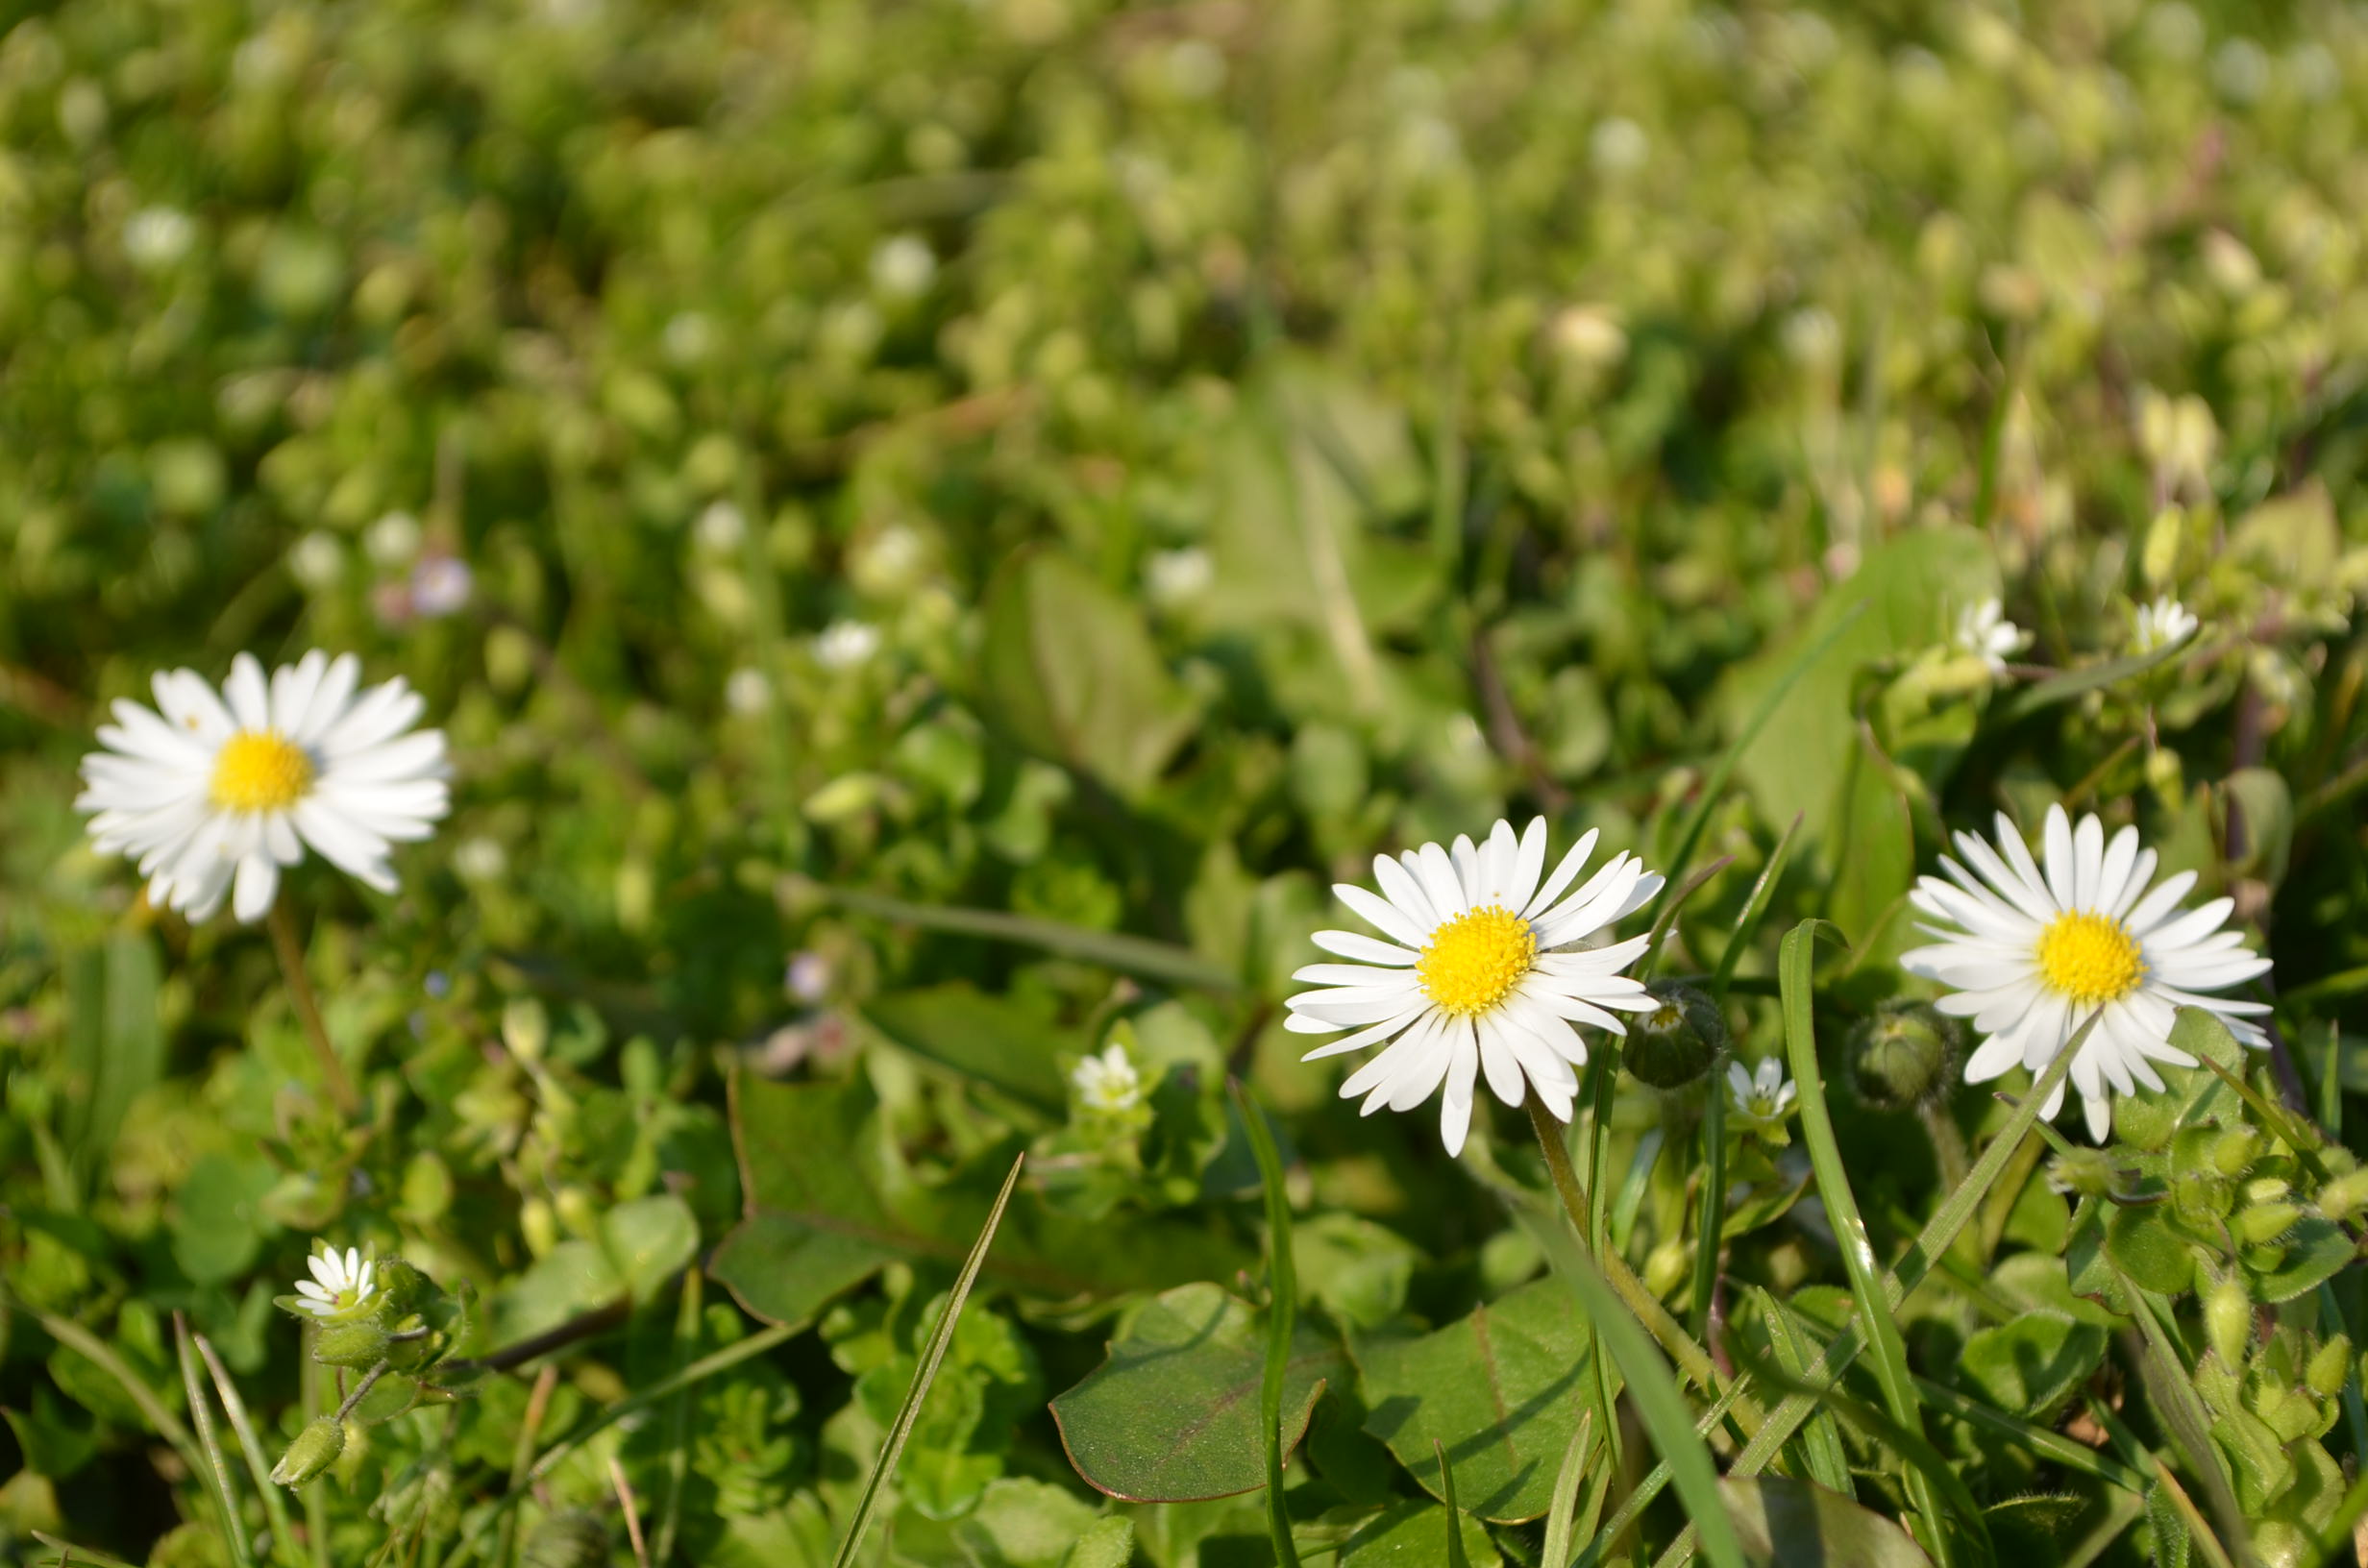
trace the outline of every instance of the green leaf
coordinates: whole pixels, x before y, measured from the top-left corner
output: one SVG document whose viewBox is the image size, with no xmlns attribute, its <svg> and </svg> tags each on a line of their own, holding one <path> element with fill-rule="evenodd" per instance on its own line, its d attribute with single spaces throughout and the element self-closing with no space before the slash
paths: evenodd
<svg viewBox="0 0 2368 1568">
<path fill-rule="evenodd" d="M 1192 1502 L 1254 1490 L 1266 1482 L 1258 1409 L 1265 1364 L 1265 1323 L 1248 1306 L 1212 1284 L 1195 1282 L 1165 1292 L 1146 1305 L 1120 1337 L 1110 1343 L 1105 1362 L 1050 1405 L 1071 1462 L 1090 1484 L 1110 1495 L 1134 1502 Z M 1349 1369 L 1338 1346 L 1319 1330 L 1302 1322 L 1295 1334 L 1282 1399 L 1285 1454 L 1303 1436 L 1324 1384 Z"/>
<path fill-rule="evenodd" d="M 44 1382 L 37 1381 L 32 1384 L 29 1409 L 0 1409 L 0 1417 L 4 1417 L 17 1438 L 26 1470 L 56 1481 L 68 1478 L 84 1467 L 96 1453 L 98 1436 L 95 1420 L 87 1410 L 57 1400 Z"/>
<path fill-rule="evenodd" d="M 1137 609 L 1067 554 L 1029 551 L 1006 562 L 986 590 L 979 674 L 987 708 L 1016 742 L 1033 752 L 1089 773 L 1124 797 L 1137 796 L 1152 783 L 1196 722 L 1193 701 L 1168 674 Z"/>
<path fill-rule="evenodd" d="M 956 1528 L 960 1541 L 985 1568 L 1067 1568 L 1073 1551 L 1099 1523 L 1124 1526 L 1131 1542 L 1131 1526 L 1124 1520 L 1102 1520 L 1094 1507 L 1068 1489 L 1031 1479 L 1002 1478 L 988 1483 L 974 1509 Z"/>
<path fill-rule="evenodd" d="M 2232 854 L 2232 870 L 2257 878 L 2275 889 L 2283 878 L 2290 856 L 2295 825 L 2295 809 L 2291 790 L 2282 776 L 2264 768 L 2247 768 L 2234 771 L 2223 784 L 2230 814 L 2230 836 L 2232 846 L 2240 841 L 2242 851 Z"/>
<path fill-rule="evenodd" d="M 684 1200 L 672 1194 L 660 1194 L 616 1206 L 601 1217 L 602 1238 L 618 1287 L 638 1304 L 650 1300 L 691 1262 L 698 1250 L 699 1225 Z"/>
<path fill-rule="evenodd" d="M 2000 1409 L 2038 1421 L 2045 1421 L 2095 1370 L 2106 1355 L 2109 1338 L 2103 1329 L 2058 1312 L 2032 1312 L 1973 1334 L 1966 1341 L 1958 1360 L 1961 1378 Z"/>
<path fill-rule="evenodd" d="M 940 1185 L 925 1186 L 892 1164 L 883 1151 L 870 1084 L 780 1084 L 742 1076 L 731 1083 L 731 1117 L 742 1172 L 745 1216 L 716 1250 L 709 1271 L 753 1314 L 777 1324 L 803 1322 L 889 1262 L 919 1259 L 960 1260 L 991 1206 L 1003 1155 L 991 1150 Z M 1232 1274 L 1246 1261 L 1237 1243 L 1190 1221 L 1147 1218 L 1118 1227 L 1059 1213 L 1024 1189 L 1016 1194 L 985 1268 L 987 1278 L 1038 1296 L 1066 1300 L 1096 1299 Z"/>
<path fill-rule="evenodd" d="M 1859 725 L 1851 704 L 1859 670 L 1870 662 L 1917 651 L 1947 639 L 1953 613 L 1999 592 L 1995 552 L 1986 537 L 1969 527 L 1952 527 L 1904 533 L 1867 555 L 1855 574 L 1830 590 L 1800 631 L 1739 670 L 1725 689 L 1723 705 L 1732 724 L 1754 710 L 1798 655 L 1830 636 L 1738 759 L 1739 772 L 1770 822 L 1803 815 L 1807 831 L 1802 848 L 1820 866 L 1831 868 L 1833 851 L 1825 840 L 1847 772 L 1834 765 L 1857 747 Z"/>
<path fill-rule="evenodd" d="M 264 1216 L 262 1201 L 281 1179 L 276 1166 L 259 1156 L 240 1157 L 211 1152 L 194 1163 L 177 1194 L 171 1231 L 174 1259 L 192 1281 L 202 1285 L 220 1284 L 242 1276 L 256 1264 L 267 1231 L 278 1230 Z"/>
<path fill-rule="evenodd" d="M 1382 1439 L 1423 1487 L 1437 1497 L 1445 1496 L 1431 1444 L 1442 1443 L 1455 1471 L 1456 1492 L 1465 1510 L 1494 1523 L 1521 1523 L 1545 1514 L 1559 1464 L 1581 1417 L 1580 1390 L 1590 1366 L 1588 1333 L 1572 1292 L 1559 1281 L 1542 1278 L 1426 1336 L 1404 1340 L 1351 1340 L 1368 1414 L 1364 1430 Z"/>
<path fill-rule="evenodd" d="M 2168 1295 L 2183 1294 L 2193 1283 L 2196 1268 L 2190 1244 L 2173 1230 L 2159 1205 L 2107 1205 L 2104 1243 L 2108 1254 L 2129 1279 L 2142 1287 Z"/>
<path fill-rule="evenodd" d="M 1068 1089 L 1057 1060 L 1061 1053 L 1079 1054 L 1085 1044 L 1035 1012 L 1006 997 L 981 992 L 967 984 L 950 984 L 920 990 L 879 994 L 861 1005 L 862 1017 L 897 1046 L 970 1081 L 983 1084 L 1054 1119 L 1063 1115 Z"/>
<path fill-rule="evenodd" d="M 1268 1260 L 1269 1302 L 1266 1347 L 1261 1375 L 1259 1435 L 1266 1486 L 1264 1498 L 1272 1544 L 1280 1568 L 1300 1568 L 1283 1486 L 1288 1445 L 1306 1430 L 1303 1421 L 1286 1440 L 1284 1426 L 1292 1369 L 1297 1324 L 1297 1289 L 1292 1241 L 1290 1202 L 1280 1155 L 1265 1114 L 1245 1086 L 1235 1079 L 1228 1087 L 1258 1166 L 1268 1223 Z"/>
<path fill-rule="evenodd" d="M 1931 1560 L 1900 1525 L 1840 1495 L 1808 1482 L 1769 1477 L 1728 1478 L 1720 1482 L 1721 1497 L 1752 1568 L 1795 1568 L 1808 1563 L 1823 1568 L 1930 1568 Z"/>
<path fill-rule="evenodd" d="M 75 951 L 64 964 L 69 1015 L 65 1064 L 76 1091 L 65 1096 L 62 1134 L 86 1183 L 106 1165 L 131 1103 L 161 1079 L 165 1045 L 158 1005 L 161 982 L 160 961 L 153 939 L 143 932 L 112 936 L 104 946 Z"/>
<path fill-rule="evenodd" d="M 1418 1500 L 1407 1500 L 1394 1505 L 1359 1529 L 1343 1543 L 1338 1560 L 1342 1568 L 1435 1568 L 1449 1560 L 1450 1529 L 1459 1534 L 1462 1547 L 1473 1568 L 1496 1568 L 1502 1561 L 1484 1527 L 1471 1517 L 1456 1514 L 1444 1507 Z"/>
<path fill-rule="evenodd" d="M 2086 1499 L 2074 1496 L 2035 1495 L 2009 1499 L 1985 1508 L 1984 1519 L 1998 1549 L 2000 1561 L 2034 1568 L 2063 1562 L 2065 1544 L 2075 1538 L 2071 1532 L 2076 1523 L 2090 1506 Z"/>
</svg>

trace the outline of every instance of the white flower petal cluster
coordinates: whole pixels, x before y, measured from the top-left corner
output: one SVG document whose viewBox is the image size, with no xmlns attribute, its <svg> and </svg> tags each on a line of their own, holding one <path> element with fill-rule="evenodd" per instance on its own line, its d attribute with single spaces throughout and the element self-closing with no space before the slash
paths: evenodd
<svg viewBox="0 0 2368 1568">
<path fill-rule="evenodd" d="M 307 1312 L 325 1317 L 342 1313 L 365 1303 L 375 1289 L 375 1264 L 353 1247 L 340 1254 L 333 1248 L 315 1253 L 307 1264 L 311 1278 L 296 1282 L 297 1305 Z"/>
<path fill-rule="evenodd" d="M 1726 1071 L 1731 1112 L 1741 1130 L 1756 1132 L 1779 1127 L 1789 1116 L 1797 1097 L 1797 1085 L 1787 1077 L 1781 1060 L 1770 1058 L 1762 1060 L 1754 1070 L 1747 1072 L 1739 1063 L 1730 1063 Z"/>
<path fill-rule="evenodd" d="M 77 799 L 98 850 L 133 857 L 147 879 L 150 900 L 202 920 L 230 899 L 237 919 L 252 922 L 269 910 L 283 869 L 300 863 L 307 847 L 380 892 L 397 886 L 388 863 L 393 843 L 425 839 L 450 807 L 442 732 L 413 729 L 425 703 L 400 677 L 368 689 L 358 688 L 359 663 L 351 653 L 333 659 L 316 650 L 266 676 L 256 659 L 241 652 L 221 693 L 190 669 L 162 672 L 152 677 L 157 707 L 120 699 L 97 735 L 106 749 L 87 755 L 81 764 L 86 787 Z"/>
<path fill-rule="evenodd" d="M 2134 653 L 2142 655 L 2183 642 L 2200 627 L 2200 620 L 2174 598 L 2160 596 L 2150 604 L 2139 606 L 2135 613 L 2133 645 Z"/>
<path fill-rule="evenodd" d="M 1518 836 L 1501 820 L 1482 845 L 1459 835 L 1451 849 L 1435 844 L 1373 862 L 1378 893 L 1350 884 L 1335 886 L 1339 898 L 1388 940 L 1336 929 L 1315 933 L 1316 945 L 1353 962 L 1304 967 L 1294 978 L 1320 987 L 1291 997 L 1287 1029 L 1303 1034 L 1351 1033 L 1307 1053 L 1307 1061 L 1388 1042 L 1342 1084 L 1342 1097 L 1367 1096 L 1362 1111 L 1411 1110 L 1442 1090 L 1441 1134 L 1450 1155 L 1460 1154 L 1468 1131 L 1475 1081 L 1482 1076 L 1504 1104 L 1517 1106 L 1531 1090 L 1557 1117 L 1567 1122 L 1587 1049 L 1572 1024 L 1627 1032 L 1613 1010 L 1640 1013 L 1659 1005 L 1640 983 L 1621 971 L 1646 948 L 1645 937 L 1589 950 L 1577 945 L 1651 900 L 1665 880 L 1624 852 L 1566 896 L 1596 844 L 1591 830 L 1544 876 L 1547 830 L 1541 817 Z"/>
<path fill-rule="evenodd" d="M 1141 1100 L 1141 1079 L 1122 1043 L 1113 1041 L 1099 1056 L 1090 1055 L 1077 1063 L 1071 1075 L 1071 1084 L 1081 1105 L 1091 1111 L 1118 1115 L 1134 1109 Z"/>
<path fill-rule="evenodd" d="M 1994 676 L 2004 674 L 2008 658 L 2029 646 L 2031 634 L 2004 618 L 2001 600 L 1989 597 L 1962 610 L 1956 623 L 1952 642 L 1957 650 L 1980 658 Z"/>
<path fill-rule="evenodd" d="M 2187 911 L 2180 903 L 2198 878 L 2185 870 L 2155 883 L 2156 851 L 2140 848 L 2136 829 L 2125 826 L 2108 842 L 2101 820 L 2086 815 L 2075 825 L 2060 805 L 2050 808 L 2043 829 L 2044 871 L 2006 816 L 1998 816 L 1996 846 L 1968 832 L 1954 836 L 1964 862 L 1942 857 L 1946 877 L 1921 876 L 1911 896 L 1937 943 L 1903 954 L 1902 967 L 1954 988 L 1936 1004 L 1944 1013 L 1969 1017 L 1984 1040 L 1964 1068 L 1967 1082 L 1986 1082 L 2018 1066 L 2036 1072 L 2052 1061 L 2089 1016 L 2101 1015 L 2069 1071 L 2070 1083 L 2083 1096 L 2089 1132 L 2101 1141 L 2109 1131 L 2111 1094 L 2164 1088 L 2155 1064 L 2194 1066 L 2193 1058 L 2167 1041 L 2179 1007 L 2191 1005 L 2216 1014 L 2244 1044 L 2264 1047 L 2267 1035 L 2247 1017 L 2269 1012 L 2267 1004 L 2209 995 L 2257 977 L 2272 967 L 2244 944 L 2243 933 L 2222 930 L 2234 903 L 2225 896 Z M 2060 1085 L 2041 1111 L 2051 1118 L 2060 1108 L 2064 1090 Z"/>
</svg>

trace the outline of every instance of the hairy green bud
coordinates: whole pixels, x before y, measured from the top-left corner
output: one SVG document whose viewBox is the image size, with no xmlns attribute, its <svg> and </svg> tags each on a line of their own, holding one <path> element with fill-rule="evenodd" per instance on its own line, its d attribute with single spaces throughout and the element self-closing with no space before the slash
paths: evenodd
<svg viewBox="0 0 2368 1568">
<path fill-rule="evenodd" d="M 269 1476 L 275 1483 L 292 1487 L 301 1485 L 324 1473 L 337 1458 L 345 1447 L 344 1426 L 333 1416 L 324 1415 L 309 1423 L 290 1444 Z"/>
<path fill-rule="evenodd" d="M 376 1282 L 386 1308 L 387 1321 L 395 1321 L 418 1311 L 439 1293 L 438 1288 L 423 1272 L 401 1258 L 389 1257 L 376 1262 Z"/>
<path fill-rule="evenodd" d="M 1853 1034 L 1848 1056 L 1851 1083 L 1861 1100 L 1875 1109 L 1903 1111 L 1945 1097 L 1955 1086 L 1960 1030 L 1954 1021 L 1923 1002 L 1903 1002 L 1890 1004 L 1862 1023 Z"/>
<path fill-rule="evenodd" d="M 2320 1189 L 2317 1201 L 2322 1212 L 2330 1217 L 2341 1220 L 2353 1218 L 2368 1206 L 2368 1166 L 2336 1177 Z"/>
<path fill-rule="evenodd" d="M 327 1321 L 315 1333 L 313 1353 L 315 1361 L 323 1365 L 367 1370 L 385 1357 L 389 1342 L 387 1332 L 373 1320 Z"/>
<path fill-rule="evenodd" d="M 2210 1147 L 2208 1158 L 2212 1168 L 2222 1175 L 2232 1178 L 2239 1176 L 2251 1165 L 2259 1153 L 2262 1140 L 2260 1133 L 2249 1124 L 2230 1128 L 2220 1134 Z"/>
<path fill-rule="evenodd" d="M 2331 1398 L 2340 1392 L 2351 1371 L 2352 1346 L 2348 1336 L 2339 1333 L 2321 1344 L 2306 1363 L 2304 1381 L 2313 1393 L 2323 1398 Z"/>
<path fill-rule="evenodd" d="M 1668 987 L 1657 992 L 1662 1006 L 1632 1020 L 1622 1057 L 1628 1068 L 1640 1082 L 1662 1090 L 1677 1090 L 1701 1080 L 1727 1041 L 1727 1032 L 1717 1009 L 1705 994 L 1690 987 Z"/>
<path fill-rule="evenodd" d="M 2241 1242 L 2255 1244 L 2271 1242 L 2290 1230 L 2301 1216 L 2300 1207 L 2290 1202 L 2274 1202 L 2253 1206 L 2239 1212 L 2232 1224 Z"/>
<path fill-rule="evenodd" d="M 2253 1307 L 2247 1291 L 2233 1274 L 2224 1276 L 2211 1286 L 2205 1299 L 2205 1316 L 2208 1338 L 2214 1354 L 2229 1368 L 2240 1368 L 2253 1333 Z"/>
</svg>

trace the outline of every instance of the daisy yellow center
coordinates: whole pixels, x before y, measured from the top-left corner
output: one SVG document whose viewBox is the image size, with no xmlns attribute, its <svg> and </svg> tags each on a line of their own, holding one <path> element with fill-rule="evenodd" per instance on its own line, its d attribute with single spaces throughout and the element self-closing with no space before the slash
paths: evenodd
<svg viewBox="0 0 2368 1568">
<path fill-rule="evenodd" d="M 2052 990 L 2082 1005 L 2091 1006 L 2120 998 L 2137 988 L 2147 972 L 2141 947 L 2117 919 L 2090 913 L 2062 914 L 2042 932 L 2037 944 L 2037 958 L 2043 979 Z"/>
<path fill-rule="evenodd" d="M 217 808 L 245 812 L 285 810 L 306 796 L 314 781 L 314 768 L 308 754 L 274 730 L 242 730 L 232 736 L 218 750 L 210 794 Z"/>
<path fill-rule="evenodd" d="M 1538 950 L 1535 933 L 1526 921 L 1497 905 L 1469 911 L 1440 925 L 1415 966 L 1428 997 L 1440 1008 L 1457 1017 L 1480 1014 L 1498 1004 L 1531 968 Z"/>
</svg>

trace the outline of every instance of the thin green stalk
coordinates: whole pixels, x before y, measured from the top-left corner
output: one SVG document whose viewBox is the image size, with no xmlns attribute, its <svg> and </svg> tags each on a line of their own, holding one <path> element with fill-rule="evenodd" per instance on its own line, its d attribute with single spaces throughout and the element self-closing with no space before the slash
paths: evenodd
<svg viewBox="0 0 2368 1568">
<path fill-rule="evenodd" d="M 61 1344 L 87 1358 L 115 1380 L 159 1435 L 171 1445 L 192 1473 L 205 1469 L 206 1459 L 187 1429 L 156 1393 L 104 1340 L 72 1320 L 26 1305 L 44 1332 Z"/>
<path fill-rule="evenodd" d="M 1299 1561 L 1292 1534 L 1284 1489 L 1283 1401 L 1295 1325 L 1296 1286 L 1292 1246 L 1289 1201 L 1280 1156 L 1263 1112 L 1238 1079 L 1229 1085 L 1260 1172 L 1269 1230 L 1270 1273 L 1269 1333 L 1261 1386 L 1261 1431 L 1266 1478 L 1265 1500 L 1270 1533 L 1279 1568 L 1298 1568 Z M 1441 1466 L 1452 1512 L 1452 1479 L 1442 1454 Z M 1450 1535 L 1458 1529 L 1451 1517 Z"/>
<path fill-rule="evenodd" d="M 1734 926 L 1708 988 L 1714 1002 L 1724 1003 L 1740 957 L 1748 946 L 1780 881 L 1797 834 L 1803 822 L 1803 814 L 1797 813 L 1781 835 Z"/>
<path fill-rule="evenodd" d="M 173 1317 L 176 1347 L 191 1421 L 206 1462 L 200 1471 L 217 1513 L 234 1563 L 239 1568 L 254 1568 L 253 1548 L 239 1506 L 228 1459 L 223 1450 L 185 1315 L 177 1311 Z"/>
<path fill-rule="evenodd" d="M 1546 1518 L 1543 1559 L 1548 1568 L 1568 1568 L 1575 1555 L 1574 1534 L 1579 1522 L 1577 1518 L 1579 1486 L 1587 1469 L 1593 1429 L 1593 1411 L 1583 1411 L 1562 1458 L 1550 1498 Z"/>
<path fill-rule="evenodd" d="M 326 1372 L 312 1357 L 317 1328 L 309 1322 L 301 1329 L 300 1412 L 307 1427 L 323 1412 L 322 1384 Z M 322 1487 L 307 1486 L 301 1489 L 300 1500 L 305 1511 L 307 1541 L 314 1568 L 332 1568 L 326 1496 Z"/>
<path fill-rule="evenodd" d="M 2116 1275 L 2131 1299 L 2143 1348 L 2138 1360 L 2150 1403 L 2205 1492 L 2214 1520 L 2237 1556 L 2246 1555 L 2248 1535 L 2244 1514 L 2209 1433 L 2213 1419 L 2193 1384 L 2193 1370 L 2181 1352 L 2169 1303 L 2134 1284 L 2116 1268 Z M 2200 1531 L 2199 1544 L 2213 1531 Z"/>
<path fill-rule="evenodd" d="M 506 1496 L 515 1497 L 525 1492 L 531 1471 L 535 1446 L 557 1378 L 556 1363 L 546 1363 L 537 1373 L 513 1447 L 513 1453 Z M 517 1568 L 521 1544 L 521 1526 L 515 1511 L 505 1510 L 500 1517 L 500 1531 L 493 1560 L 498 1568 Z"/>
<path fill-rule="evenodd" d="M 801 881 L 799 887 L 848 910 L 894 921 L 1037 948 L 1147 978 L 1221 992 L 1239 990 L 1240 978 L 1187 948 L 1127 934 L 1107 932 L 1000 911 L 918 903 L 866 891 Z"/>
<path fill-rule="evenodd" d="M 1669 930 L 1682 908 L 1709 882 L 1733 863 L 1734 857 L 1726 854 L 1694 871 L 1672 895 L 1665 892 L 1657 897 L 1657 915 L 1649 932 L 1646 949 L 1635 968 L 1636 977 L 1648 979 L 1657 967 Z"/>
<path fill-rule="evenodd" d="M 691 1396 L 687 1387 L 675 1394 L 670 1413 L 666 1485 L 661 1499 L 651 1556 L 653 1562 L 661 1566 L 672 1561 L 687 1471 L 690 1443 Z M 695 1267 L 685 1270 L 679 1301 L 676 1333 L 676 1369 L 677 1374 L 693 1360 L 700 1336 L 703 1275 Z"/>
<path fill-rule="evenodd" d="M 1695 1339 L 1707 1342 L 1712 1307 L 1717 1280 L 1727 1194 L 1725 1123 L 1728 1090 L 1721 1068 L 1730 1058 L 1722 1051 L 1713 1062 L 1705 1091 L 1705 1112 L 1701 1125 L 1703 1150 L 1696 1242 L 1687 1325 Z"/>
<path fill-rule="evenodd" d="M 243 1457 L 251 1479 L 261 1500 L 271 1531 L 272 1557 L 293 1568 L 303 1568 L 284 1489 L 270 1483 L 263 1450 L 245 1405 L 218 1354 L 203 1334 L 192 1334 L 192 1340 L 210 1376 Z"/>
<path fill-rule="evenodd" d="M 284 892 L 272 903 L 266 922 L 286 989 L 308 1042 L 316 1059 L 331 1096 L 340 1112 L 349 1118 L 360 1114 L 361 1100 L 329 1036 L 319 1002 L 307 972 L 303 947 L 296 931 L 288 897 Z"/>
<path fill-rule="evenodd" d="M 920 1360 L 914 1378 L 872 1468 L 847 1533 L 834 1559 L 834 1568 L 847 1568 L 855 1561 L 888 1481 L 896 1467 L 952 1337 L 957 1323 L 1025 1163 L 1024 1151 L 1016 1159 L 953 1286 Z"/>
<path fill-rule="evenodd" d="M 1443 1480 L 1443 1502 L 1446 1514 L 1447 1568 L 1470 1568 L 1469 1558 L 1463 1542 L 1463 1515 L 1457 1501 L 1452 1470 L 1447 1461 L 1443 1443 L 1436 1436 L 1433 1440 L 1434 1455 Z M 1289 1560 L 1295 1564 L 1295 1556 Z"/>
<path fill-rule="evenodd" d="M 1617 1554 L 1618 1546 L 1648 1507 L 1671 1482 L 1674 1476 L 1667 1461 L 1664 1458 L 1625 1499 L 1580 1557 L 1574 1568 L 1600 1568 Z M 1731 1384 L 1728 1390 L 1695 1420 L 1693 1432 L 1706 1439 L 1726 1419 L 1738 1384 Z M 1691 1543 L 1690 1527 L 1684 1537 Z"/>
</svg>

